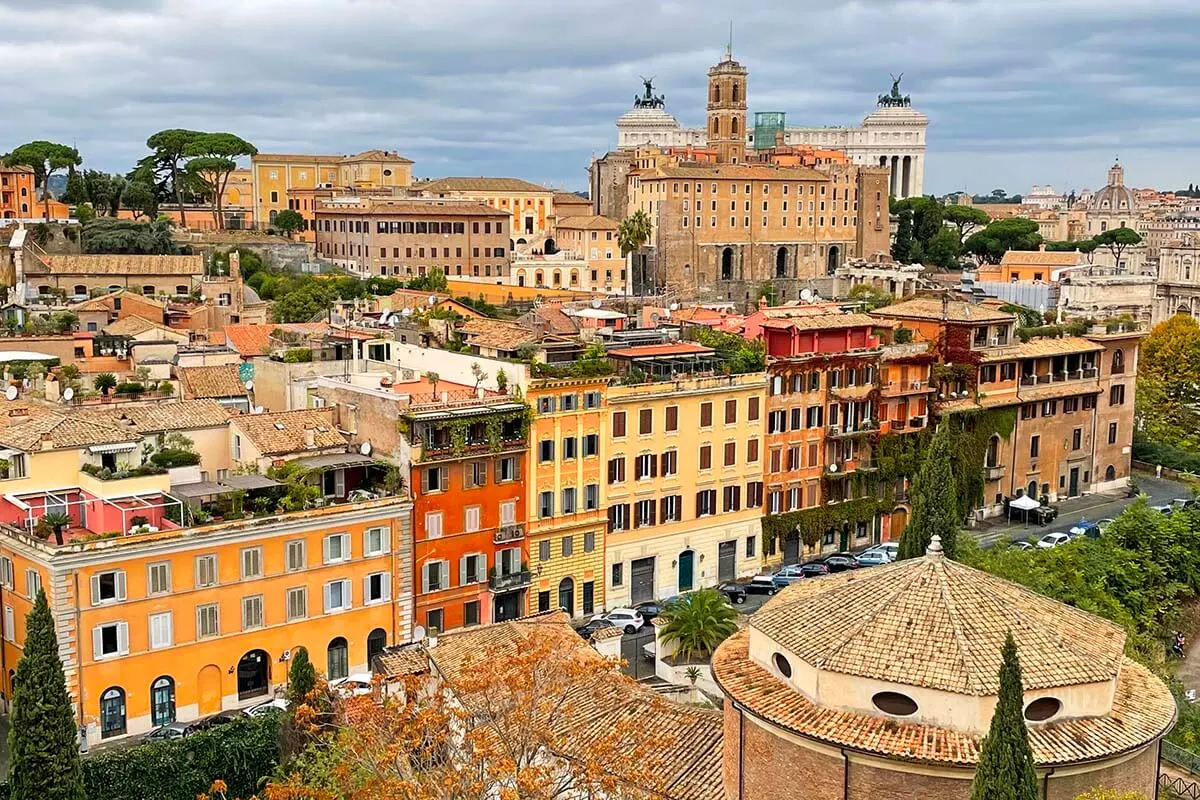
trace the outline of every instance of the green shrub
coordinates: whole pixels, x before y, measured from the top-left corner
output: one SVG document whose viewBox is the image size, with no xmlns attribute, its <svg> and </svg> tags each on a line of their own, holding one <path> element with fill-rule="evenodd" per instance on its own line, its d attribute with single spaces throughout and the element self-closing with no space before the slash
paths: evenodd
<svg viewBox="0 0 1200 800">
<path fill-rule="evenodd" d="M 169 469 L 175 467 L 196 465 L 200 463 L 201 458 L 199 454 L 186 450 L 174 448 L 167 448 L 154 453 L 149 460 L 156 466 Z"/>
<path fill-rule="evenodd" d="M 115 388 L 115 394 L 139 394 L 145 391 L 145 388 L 143 384 L 139 382 L 120 382 Z"/>
</svg>

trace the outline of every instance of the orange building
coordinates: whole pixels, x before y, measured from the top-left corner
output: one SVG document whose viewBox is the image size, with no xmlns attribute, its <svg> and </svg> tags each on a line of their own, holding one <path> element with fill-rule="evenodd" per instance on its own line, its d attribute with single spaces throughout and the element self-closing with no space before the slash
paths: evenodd
<svg viewBox="0 0 1200 800">
<path fill-rule="evenodd" d="M 35 193 L 35 182 L 33 170 L 26 166 L 20 165 L 8 166 L 0 163 L 0 219 L 29 219 L 42 216 Z"/>
<path fill-rule="evenodd" d="M 472 390 L 413 398 L 400 418 L 411 453 L 410 487 L 413 497 L 415 586 L 414 619 L 431 634 L 472 625 L 517 618 L 525 613 L 527 591 L 532 582 L 526 533 L 526 464 L 529 428 L 529 408 L 523 403 L 501 397 L 479 398 Z"/>
</svg>

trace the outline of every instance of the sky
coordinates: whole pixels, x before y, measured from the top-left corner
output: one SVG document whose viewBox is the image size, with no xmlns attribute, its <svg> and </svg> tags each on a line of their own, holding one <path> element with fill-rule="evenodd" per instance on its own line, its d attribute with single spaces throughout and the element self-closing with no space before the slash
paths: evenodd
<svg viewBox="0 0 1200 800">
<path fill-rule="evenodd" d="M 1200 3 L 1196 0 L 694 0 L 38 0 L 0 0 L 0 153 L 35 138 L 76 144 L 88 167 L 123 172 L 146 153 L 145 138 L 165 127 L 231 131 L 266 152 L 352 153 L 375 148 L 396 150 L 414 160 L 416 176 L 481 175 L 518 177 L 569 190 L 586 189 L 589 159 L 615 147 L 616 121 L 651 75 L 669 110 L 687 126 L 703 125 L 706 69 L 721 58 L 732 22 L 734 57 L 749 69 L 749 111 L 786 111 L 791 125 L 857 125 L 891 84 L 889 73 L 904 73 L 902 89 L 930 119 L 925 190 L 1026 193 L 1035 182 L 1061 189 L 1101 186 L 1113 158 L 1121 158 L 1129 185 L 1174 188 L 1200 182 L 1200 107 L 1193 88 L 1200 82 Z"/>
</svg>

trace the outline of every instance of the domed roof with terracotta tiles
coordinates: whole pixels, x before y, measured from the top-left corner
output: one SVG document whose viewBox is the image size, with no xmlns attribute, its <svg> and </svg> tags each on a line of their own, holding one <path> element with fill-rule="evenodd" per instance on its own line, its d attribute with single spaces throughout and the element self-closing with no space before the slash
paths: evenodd
<svg viewBox="0 0 1200 800">
<path fill-rule="evenodd" d="M 750 626 L 816 669 L 975 696 L 996 695 L 1002 645 L 1009 630 L 1018 643 L 1026 690 L 1110 681 L 1120 672 L 1126 636 L 1123 629 L 1097 617 L 937 554 L 800 582 L 778 596 L 751 618 Z"/>
</svg>

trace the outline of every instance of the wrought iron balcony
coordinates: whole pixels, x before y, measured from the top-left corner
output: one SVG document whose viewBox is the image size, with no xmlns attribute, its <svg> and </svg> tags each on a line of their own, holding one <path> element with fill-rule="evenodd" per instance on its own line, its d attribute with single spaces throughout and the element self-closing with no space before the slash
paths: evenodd
<svg viewBox="0 0 1200 800">
<path fill-rule="evenodd" d="M 495 544 L 499 544 L 518 541 L 524 538 L 524 527 L 519 524 L 506 524 L 499 527 L 494 533 L 493 540 Z"/>
<path fill-rule="evenodd" d="M 494 574 L 489 576 L 489 589 L 493 592 L 500 592 L 513 590 L 529 586 L 532 581 L 532 572 L 528 570 L 518 572 L 503 574 Z"/>
</svg>

